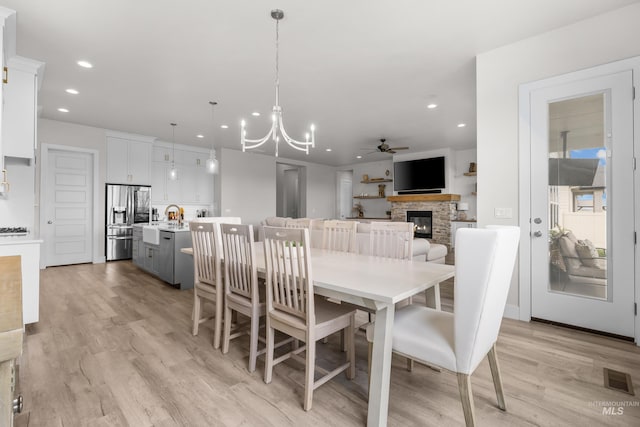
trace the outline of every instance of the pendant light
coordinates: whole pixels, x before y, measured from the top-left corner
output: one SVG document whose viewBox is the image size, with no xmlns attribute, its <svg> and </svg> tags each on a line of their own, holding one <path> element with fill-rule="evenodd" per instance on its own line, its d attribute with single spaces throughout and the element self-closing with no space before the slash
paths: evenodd
<svg viewBox="0 0 640 427">
<path fill-rule="evenodd" d="M 206 161 L 206 167 L 207 173 L 213 174 L 217 174 L 219 169 L 219 165 L 216 156 L 214 145 L 215 121 L 214 111 L 217 104 L 217 102 L 213 101 L 208 101 L 211 106 L 212 114 L 212 127 L 211 142 L 210 157 Z"/>
<path fill-rule="evenodd" d="M 172 127 L 172 161 L 171 168 L 169 172 L 169 179 L 172 180 L 177 180 L 178 178 L 178 171 L 175 165 L 175 127 L 178 125 L 175 123 L 169 123 Z"/>
</svg>

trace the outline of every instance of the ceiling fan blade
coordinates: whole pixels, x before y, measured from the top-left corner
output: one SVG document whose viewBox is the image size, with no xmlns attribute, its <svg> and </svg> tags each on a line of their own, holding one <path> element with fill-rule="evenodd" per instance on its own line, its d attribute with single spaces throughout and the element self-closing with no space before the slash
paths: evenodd
<svg viewBox="0 0 640 427">
<path fill-rule="evenodd" d="M 408 147 L 393 147 L 389 148 L 389 150 L 405 150 L 410 148 Z"/>
</svg>

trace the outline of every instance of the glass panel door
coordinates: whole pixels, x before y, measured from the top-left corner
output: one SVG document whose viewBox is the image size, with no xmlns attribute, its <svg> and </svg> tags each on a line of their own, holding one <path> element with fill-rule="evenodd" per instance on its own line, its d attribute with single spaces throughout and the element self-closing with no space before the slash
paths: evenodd
<svg viewBox="0 0 640 427">
<path fill-rule="evenodd" d="M 549 291 L 607 300 L 607 212 L 606 208 L 607 160 L 607 142 L 605 136 L 605 92 L 549 103 L 549 151 L 548 215 L 551 228 L 549 235 Z"/>
<path fill-rule="evenodd" d="M 630 337 L 634 335 L 634 249 L 633 232 L 635 228 L 633 194 L 633 125 L 632 76 L 630 71 L 585 79 L 577 77 L 567 83 L 534 90 L 530 93 L 531 113 L 531 309 L 532 317 Z"/>
</svg>

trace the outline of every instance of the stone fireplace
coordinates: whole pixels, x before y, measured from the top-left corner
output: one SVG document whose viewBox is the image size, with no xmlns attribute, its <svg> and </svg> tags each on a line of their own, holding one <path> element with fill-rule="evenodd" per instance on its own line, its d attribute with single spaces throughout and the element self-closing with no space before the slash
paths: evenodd
<svg viewBox="0 0 640 427">
<path fill-rule="evenodd" d="M 392 206 L 391 211 L 391 217 L 392 221 L 408 221 L 408 212 L 417 211 L 431 211 L 431 237 L 428 237 L 431 242 L 445 245 L 450 251 L 451 235 L 451 219 L 455 218 L 456 208 L 456 204 L 460 199 L 460 195 L 454 194 L 415 194 L 413 195 L 406 195 L 390 196 L 386 199 L 391 202 Z"/>
<path fill-rule="evenodd" d="M 432 211 L 425 211 L 421 210 L 419 211 L 407 211 L 406 216 L 406 222 L 412 222 L 415 224 L 414 229 L 414 237 L 421 238 L 432 239 Z"/>
</svg>

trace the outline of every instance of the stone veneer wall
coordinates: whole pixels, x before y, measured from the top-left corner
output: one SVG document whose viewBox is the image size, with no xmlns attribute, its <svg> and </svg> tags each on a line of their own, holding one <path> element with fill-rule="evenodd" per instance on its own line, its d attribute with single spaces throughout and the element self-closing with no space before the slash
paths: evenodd
<svg viewBox="0 0 640 427">
<path fill-rule="evenodd" d="M 392 221 L 401 221 L 403 222 L 407 220 L 406 215 L 406 211 L 432 211 L 432 239 L 430 239 L 433 243 L 444 244 L 450 251 L 451 233 L 451 218 L 455 218 L 456 208 L 456 202 L 452 201 L 422 201 L 400 202 L 392 201 L 391 216 Z"/>
</svg>

